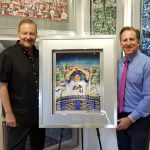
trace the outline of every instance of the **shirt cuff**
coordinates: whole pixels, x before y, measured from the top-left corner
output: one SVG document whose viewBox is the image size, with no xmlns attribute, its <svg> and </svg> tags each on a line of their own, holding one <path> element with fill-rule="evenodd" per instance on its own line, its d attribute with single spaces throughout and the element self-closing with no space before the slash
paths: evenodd
<svg viewBox="0 0 150 150">
<path fill-rule="evenodd" d="M 142 115 L 142 114 L 136 111 L 133 111 L 128 117 L 130 118 L 132 122 L 134 122 L 143 116 Z"/>
<path fill-rule="evenodd" d="M 134 120 L 130 115 L 128 116 L 132 123 L 133 123 L 137 120 Z"/>
</svg>

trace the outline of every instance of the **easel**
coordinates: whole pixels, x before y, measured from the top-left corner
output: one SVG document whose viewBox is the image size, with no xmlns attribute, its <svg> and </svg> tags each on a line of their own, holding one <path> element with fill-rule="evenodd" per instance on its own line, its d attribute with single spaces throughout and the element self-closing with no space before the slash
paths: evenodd
<svg viewBox="0 0 150 150">
<path fill-rule="evenodd" d="M 63 134 L 64 128 L 61 128 L 60 135 L 59 145 L 58 150 L 61 150 L 61 143 L 63 138 Z M 102 146 L 100 136 L 99 128 L 96 128 L 97 135 L 99 143 L 100 150 L 102 150 Z M 81 136 L 82 146 L 82 150 L 84 150 L 83 137 L 83 128 L 81 128 Z"/>
<path fill-rule="evenodd" d="M 63 134 L 64 128 L 61 128 L 60 134 L 60 138 L 59 143 L 58 150 L 61 150 L 61 145 L 63 137 Z"/>
</svg>

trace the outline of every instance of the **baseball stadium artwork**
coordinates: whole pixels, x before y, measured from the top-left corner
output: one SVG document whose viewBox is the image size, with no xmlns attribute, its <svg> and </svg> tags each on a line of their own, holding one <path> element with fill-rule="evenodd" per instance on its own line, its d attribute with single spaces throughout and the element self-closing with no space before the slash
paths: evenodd
<svg viewBox="0 0 150 150">
<path fill-rule="evenodd" d="M 54 90 L 53 95 L 53 113 L 61 113 L 65 111 L 65 113 L 72 113 L 97 112 L 101 111 L 101 80 L 102 66 L 101 68 L 102 60 L 102 49 L 87 49 L 86 51 L 81 49 L 80 50 L 72 49 L 70 50 L 53 50 L 52 54 L 53 60 L 53 85 Z"/>
</svg>

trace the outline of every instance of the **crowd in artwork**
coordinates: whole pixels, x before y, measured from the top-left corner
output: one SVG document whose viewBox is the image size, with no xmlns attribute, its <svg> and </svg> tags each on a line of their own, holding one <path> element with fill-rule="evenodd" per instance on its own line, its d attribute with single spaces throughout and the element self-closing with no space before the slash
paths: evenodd
<svg viewBox="0 0 150 150">
<path fill-rule="evenodd" d="M 60 20 L 67 20 L 68 18 L 67 7 L 68 5 L 67 0 L 0 0 L 0 14 L 4 15 L 15 16 L 27 17 L 34 18 L 46 19 L 59 21 Z"/>
</svg>

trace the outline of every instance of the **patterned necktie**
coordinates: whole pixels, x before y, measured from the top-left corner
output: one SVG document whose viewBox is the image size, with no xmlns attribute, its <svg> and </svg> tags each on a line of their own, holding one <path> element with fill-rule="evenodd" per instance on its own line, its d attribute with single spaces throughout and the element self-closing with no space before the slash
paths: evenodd
<svg viewBox="0 0 150 150">
<path fill-rule="evenodd" d="M 124 93 L 125 89 L 126 79 L 128 67 L 128 63 L 129 63 L 128 59 L 125 60 L 124 68 L 122 73 L 121 82 L 120 88 L 119 99 L 119 112 L 122 112 L 123 110 L 124 97 Z"/>
</svg>

